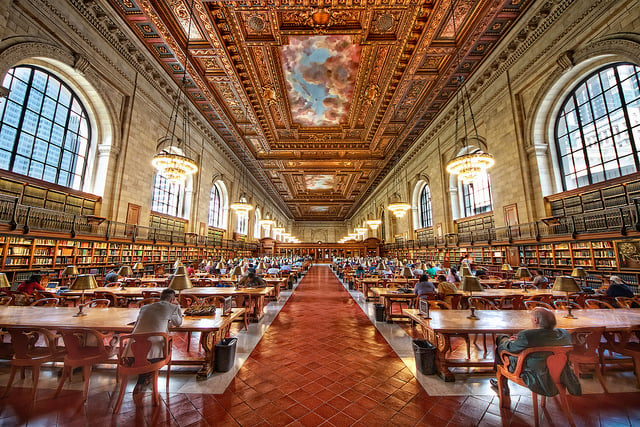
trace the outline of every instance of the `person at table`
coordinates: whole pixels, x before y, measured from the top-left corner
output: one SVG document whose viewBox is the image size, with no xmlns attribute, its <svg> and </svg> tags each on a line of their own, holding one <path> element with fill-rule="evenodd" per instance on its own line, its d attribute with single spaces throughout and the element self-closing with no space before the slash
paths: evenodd
<svg viewBox="0 0 640 427">
<path fill-rule="evenodd" d="M 448 272 L 447 275 L 447 281 L 451 283 L 461 282 L 461 279 L 455 267 L 451 267 Z"/>
<path fill-rule="evenodd" d="M 537 271 L 536 269 L 536 274 L 533 280 L 533 285 L 540 289 L 544 289 L 548 287 L 549 281 L 547 277 L 543 274 L 543 271 L 538 269 Z"/>
<path fill-rule="evenodd" d="M 280 266 L 280 270 L 283 272 L 290 272 L 292 271 L 291 266 L 287 263 L 285 263 Z"/>
<path fill-rule="evenodd" d="M 280 268 L 276 265 L 278 264 L 272 264 L 270 268 L 267 269 L 267 274 L 274 275 L 276 275 L 280 273 Z"/>
<path fill-rule="evenodd" d="M 16 289 L 16 291 L 25 293 L 31 295 L 35 295 L 36 291 L 45 291 L 45 288 L 41 285 L 42 277 L 43 276 L 36 274 L 30 276 L 27 280 L 19 285 Z"/>
<path fill-rule="evenodd" d="M 365 270 L 363 265 L 358 265 L 356 271 L 356 277 L 360 277 L 358 278 L 364 277 L 365 273 Z"/>
<path fill-rule="evenodd" d="M 436 274 L 436 268 L 431 264 L 427 264 L 427 267 L 426 274 L 432 277 L 434 277 Z"/>
<path fill-rule="evenodd" d="M 141 333 L 159 332 L 168 333 L 169 326 L 179 326 L 182 324 L 183 316 L 179 305 L 171 303 L 176 294 L 173 289 L 165 288 L 160 295 L 160 301 L 141 307 L 132 334 Z M 147 359 L 152 363 L 163 359 L 164 341 L 161 337 L 153 337 L 152 344 L 147 355 Z M 134 389 L 134 394 L 143 391 L 150 385 L 151 373 L 146 374 L 141 374 Z M 132 356 L 132 352 L 127 348 L 127 355 Z"/>
<path fill-rule="evenodd" d="M 458 293 L 458 289 L 456 285 L 452 283 L 447 281 L 447 277 L 442 274 L 437 276 L 438 285 L 437 288 L 437 293 L 443 296 L 443 299 L 447 304 L 452 305 L 453 295 Z"/>
<path fill-rule="evenodd" d="M 118 274 L 118 270 L 116 269 L 114 269 L 105 275 L 105 284 L 116 282 L 120 279 L 120 276 Z"/>
<path fill-rule="evenodd" d="M 429 279 L 427 275 L 424 274 L 420 276 L 419 281 L 415 284 L 414 289 L 414 294 L 419 297 L 423 295 L 430 294 L 435 294 L 436 290 L 434 285 Z"/>
<path fill-rule="evenodd" d="M 634 297 L 634 293 L 624 281 L 618 276 L 614 275 L 610 277 L 610 284 L 606 291 L 606 295 L 611 298 L 620 297 L 626 297 L 630 298 Z"/>
<path fill-rule="evenodd" d="M 192 265 L 189 265 L 186 267 L 187 275 L 191 276 L 195 274 L 195 270 Z"/>
<path fill-rule="evenodd" d="M 473 259 L 471 255 L 472 254 L 468 254 L 463 257 L 462 258 L 460 262 L 460 268 L 461 270 L 464 265 L 469 266 L 473 263 Z"/>
<path fill-rule="evenodd" d="M 237 283 L 237 288 L 262 288 L 266 287 L 266 282 L 254 272 L 250 272 Z"/>
<path fill-rule="evenodd" d="M 496 355 L 497 353 L 496 363 L 501 363 L 502 358 L 501 354 L 505 351 L 511 353 L 518 354 L 528 348 L 550 346 L 563 346 L 572 345 L 572 339 L 570 334 L 566 329 L 556 328 L 556 318 L 553 311 L 542 307 L 536 307 L 531 313 L 531 321 L 533 329 L 524 330 L 513 336 L 499 336 L 496 340 Z M 554 396 L 559 392 L 546 367 L 546 357 L 544 353 L 534 353 L 527 357 L 521 378 L 532 392 L 546 396 Z M 573 395 L 581 395 L 581 387 L 579 381 L 568 363 L 561 374 L 561 378 L 569 393 Z M 509 356 L 509 371 L 514 372 L 518 357 Z M 496 379 L 491 379 L 490 383 L 494 388 L 499 386 Z M 508 385 L 505 379 L 505 392 L 508 393 Z"/>
</svg>

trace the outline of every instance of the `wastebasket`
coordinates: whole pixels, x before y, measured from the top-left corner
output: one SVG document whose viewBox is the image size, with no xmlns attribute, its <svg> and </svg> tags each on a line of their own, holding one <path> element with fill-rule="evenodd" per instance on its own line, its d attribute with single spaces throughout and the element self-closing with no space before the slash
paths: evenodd
<svg viewBox="0 0 640 427">
<path fill-rule="evenodd" d="M 237 338 L 226 338 L 215 344 L 215 364 L 214 362 L 215 371 L 220 372 L 227 372 L 231 370 L 235 362 L 235 356 L 236 350 Z"/>
<path fill-rule="evenodd" d="M 354 286 L 354 282 L 352 281 L 348 281 L 348 286 L 349 290 L 353 290 L 355 289 Z"/>
<path fill-rule="evenodd" d="M 436 351 L 435 346 L 426 340 L 413 340 L 413 347 L 417 370 L 424 375 L 431 375 L 436 373 L 435 360 L 435 355 Z"/>
<path fill-rule="evenodd" d="M 377 322 L 381 322 L 385 321 L 385 306 L 382 304 L 376 304 L 374 305 L 375 309 L 375 319 Z"/>
</svg>

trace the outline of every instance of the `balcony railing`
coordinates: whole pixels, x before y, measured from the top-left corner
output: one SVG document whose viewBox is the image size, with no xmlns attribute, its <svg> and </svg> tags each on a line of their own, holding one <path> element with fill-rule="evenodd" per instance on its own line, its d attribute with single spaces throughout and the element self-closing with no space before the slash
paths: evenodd
<svg viewBox="0 0 640 427">
<path fill-rule="evenodd" d="M 258 251 L 258 244 L 254 243 L 241 242 L 182 232 L 129 224 L 106 220 L 95 217 L 63 212 L 20 204 L 17 198 L 0 194 L 0 224 L 8 224 L 11 230 L 20 230 L 25 234 L 35 231 L 66 233 L 72 238 L 81 237 L 98 237 L 108 239 L 122 239 L 134 242 L 138 240 L 195 246 L 206 246 L 227 249 L 238 249 L 254 251 Z"/>
</svg>

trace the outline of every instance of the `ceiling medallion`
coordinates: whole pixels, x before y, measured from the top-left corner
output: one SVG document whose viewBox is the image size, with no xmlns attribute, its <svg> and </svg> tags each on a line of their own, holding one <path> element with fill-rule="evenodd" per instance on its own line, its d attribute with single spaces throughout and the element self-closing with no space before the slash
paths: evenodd
<svg viewBox="0 0 640 427">
<path fill-rule="evenodd" d="M 377 29 L 381 32 L 385 32 L 390 30 L 393 27 L 394 23 L 394 18 L 392 14 L 386 13 L 387 14 L 380 15 L 376 20 L 375 25 Z"/>
<path fill-rule="evenodd" d="M 341 13 L 335 13 L 327 8 L 318 8 L 310 11 L 304 12 L 300 15 L 301 20 L 307 25 L 313 28 L 316 33 L 324 33 L 330 26 L 338 24 L 345 24 L 344 20 L 338 17 Z"/>
<path fill-rule="evenodd" d="M 259 33 L 263 31 L 265 27 L 265 23 L 263 18 L 260 16 L 256 15 L 252 15 L 249 19 L 247 23 L 250 29 L 254 31 Z"/>
<path fill-rule="evenodd" d="M 266 86 L 262 88 L 263 92 L 263 97 L 268 104 L 272 105 L 277 103 L 277 94 L 273 87 L 269 86 Z"/>
</svg>

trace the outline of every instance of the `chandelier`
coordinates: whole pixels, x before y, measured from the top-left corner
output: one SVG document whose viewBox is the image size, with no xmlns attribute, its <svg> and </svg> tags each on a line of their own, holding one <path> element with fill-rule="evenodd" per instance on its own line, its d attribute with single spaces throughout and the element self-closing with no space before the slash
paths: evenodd
<svg viewBox="0 0 640 427">
<path fill-rule="evenodd" d="M 370 219 L 365 221 L 365 223 L 374 231 L 382 224 L 382 220 L 378 219 Z"/>
<path fill-rule="evenodd" d="M 247 216 L 249 211 L 253 210 L 253 206 L 246 202 L 246 197 L 245 199 L 244 194 L 241 194 L 239 201 L 231 204 L 230 207 L 236 214 L 240 216 L 244 215 Z"/>
<path fill-rule="evenodd" d="M 357 227 L 353 230 L 360 235 L 366 235 L 367 231 L 367 228 L 361 227 Z"/>
<path fill-rule="evenodd" d="M 272 226 L 275 225 L 275 221 L 268 218 L 260 220 L 259 224 L 264 228 L 267 230 Z"/>
<path fill-rule="evenodd" d="M 389 204 L 387 208 L 393 213 L 396 218 L 403 218 L 406 214 L 412 208 L 411 204 L 401 201 L 398 193 L 396 193 L 396 202 Z"/>
<path fill-rule="evenodd" d="M 198 166 L 195 160 L 191 157 L 190 146 L 191 131 L 190 126 L 190 115 L 188 105 L 188 98 L 186 94 L 187 81 L 187 71 L 189 60 L 189 43 L 193 18 L 191 9 L 189 12 L 189 20 L 185 51 L 184 66 L 184 72 L 175 102 L 173 106 L 170 118 L 165 135 L 159 139 L 156 148 L 157 152 L 154 156 L 151 162 L 153 166 L 161 176 L 171 182 L 182 183 L 186 180 L 188 176 L 195 174 L 198 170 Z M 182 139 L 176 135 L 176 128 L 178 123 L 181 104 L 183 108 L 183 112 Z M 184 91 L 185 97 L 184 102 L 180 102 Z M 193 2 L 191 6 L 193 9 Z"/>
<path fill-rule="evenodd" d="M 456 92 L 456 97 L 455 146 L 457 155 L 450 161 L 446 164 L 446 171 L 451 174 L 457 175 L 458 179 L 464 184 L 469 184 L 482 175 L 495 163 L 492 155 L 482 151 L 483 147 L 486 151 L 486 144 L 478 136 L 474 115 L 472 109 L 468 92 L 462 76 L 458 76 L 456 79 L 459 88 Z M 473 138 L 480 148 L 468 146 L 470 137 L 467 127 L 467 121 L 465 100 L 468 107 L 470 119 L 473 127 L 474 136 Z M 460 109 L 464 128 L 464 137 L 458 140 Z M 454 32 L 457 38 L 456 22 L 455 17 L 455 10 L 452 9 Z M 458 50 L 458 65 L 461 61 L 460 56 L 460 50 Z"/>
</svg>

